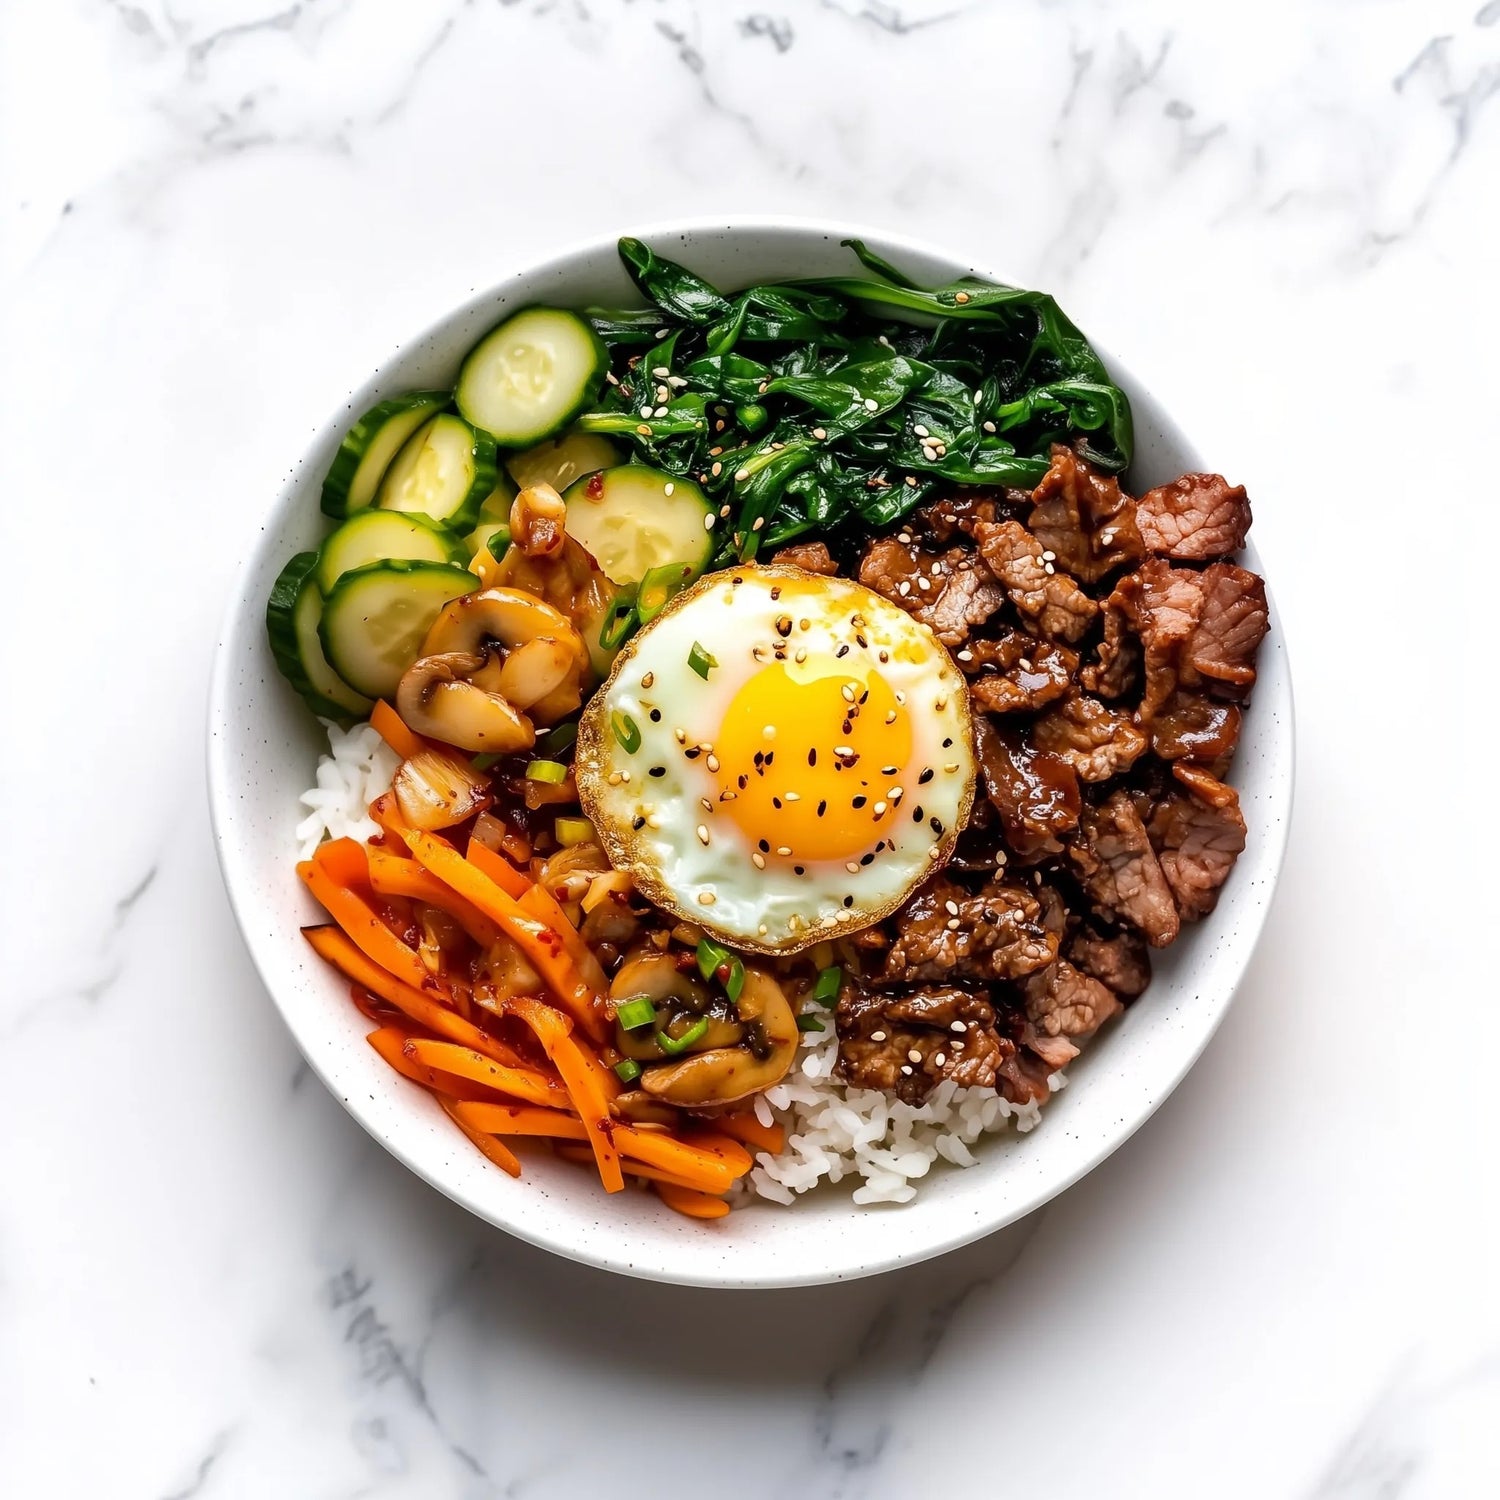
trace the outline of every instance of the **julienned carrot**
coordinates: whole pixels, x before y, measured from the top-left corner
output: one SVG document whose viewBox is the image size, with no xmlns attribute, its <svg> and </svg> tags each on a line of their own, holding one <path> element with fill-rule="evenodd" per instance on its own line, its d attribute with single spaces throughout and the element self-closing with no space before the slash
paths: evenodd
<svg viewBox="0 0 1500 1500">
<path fill-rule="evenodd" d="M 665 1132 L 641 1130 L 618 1123 L 613 1128 L 614 1141 L 627 1162 L 622 1170 L 643 1176 L 648 1174 L 637 1170 L 639 1164 L 655 1169 L 683 1186 L 711 1193 L 723 1192 L 750 1168 L 749 1159 L 741 1152 L 739 1161 L 714 1151 L 700 1149 L 697 1143 L 682 1142 Z M 551 1111 L 484 1103 L 463 1103 L 456 1106 L 458 1115 L 473 1129 L 501 1135 L 541 1135 L 560 1140 L 583 1141 L 588 1135 L 581 1119 Z"/>
<path fill-rule="evenodd" d="M 317 953 L 355 983 L 384 1000 L 428 1031 L 473 1049 L 508 1066 L 524 1065 L 514 1051 L 441 1003 L 400 980 L 362 953 L 349 938 L 335 926 L 302 928 L 303 935 Z"/>
<path fill-rule="evenodd" d="M 405 1055 L 404 1049 L 410 1038 L 409 1033 L 398 1026 L 387 1025 L 369 1033 L 366 1040 L 390 1067 L 403 1076 L 431 1092 L 444 1094 L 460 1100 L 490 1102 L 493 1096 L 490 1090 L 459 1077 L 428 1067 Z"/>
<path fill-rule="evenodd" d="M 665 1182 L 694 1191 L 700 1191 L 697 1187 L 664 1170 L 626 1157 L 622 1164 L 625 1174 L 645 1182 Z M 589 1166 L 593 1166 L 593 1158 L 587 1147 L 568 1144 L 554 1144 L 554 1154 L 564 1159 Z"/>
<path fill-rule="evenodd" d="M 778 1122 L 766 1127 L 761 1123 L 752 1109 L 718 1115 L 714 1122 L 723 1133 L 760 1151 L 778 1154 L 785 1148 L 785 1129 Z"/>
<path fill-rule="evenodd" d="M 683 1143 L 723 1161 L 736 1179 L 750 1171 L 754 1161 L 741 1144 L 722 1134 L 699 1131 L 695 1131 L 684 1139 Z"/>
<path fill-rule="evenodd" d="M 413 859 L 392 854 L 381 849 L 371 848 L 367 850 L 368 877 L 372 888 L 377 894 L 408 897 L 438 908 L 452 916 L 472 939 L 482 947 L 488 947 L 499 935 L 499 926 Z"/>
<path fill-rule="evenodd" d="M 603 1041 L 604 1023 L 593 1007 L 594 996 L 567 956 L 560 934 L 520 907 L 515 898 L 443 840 L 396 820 L 392 825 L 423 866 L 500 925 L 506 935 L 512 939 L 591 1037 Z"/>
<path fill-rule="evenodd" d="M 505 857 L 472 837 L 467 844 L 466 858 L 512 897 L 520 898 L 533 886 L 529 877 L 510 863 Z"/>
<path fill-rule="evenodd" d="M 540 885 L 534 885 L 518 899 L 521 907 L 557 931 L 563 940 L 563 945 L 579 974 L 595 994 L 602 994 L 608 987 L 608 979 L 597 959 L 583 940 L 558 901 Z"/>
<path fill-rule="evenodd" d="M 554 1109 L 569 1108 L 569 1095 L 561 1085 L 534 1069 L 501 1064 L 462 1044 L 412 1037 L 403 1048 L 404 1055 L 420 1064 L 478 1083 L 500 1094 Z"/>
<path fill-rule="evenodd" d="M 616 1126 L 609 1113 L 609 1097 L 583 1051 L 571 1035 L 572 1025 L 560 1012 L 529 997 L 513 997 L 506 1002 L 507 1011 L 517 1016 L 533 1031 L 571 1097 L 573 1106 L 588 1130 L 588 1136 L 606 1192 L 622 1191 L 624 1184 L 613 1134 Z"/>
<path fill-rule="evenodd" d="M 483 1134 L 468 1127 L 456 1113 L 456 1102 L 447 1098 L 439 1097 L 439 1103 L 461 1131 L 492 1163 L 516 1178 L 521 1177 L 521 1164 L 512 1151 L 501 1141 L 493 1136 Z"/>
<path fill-rule="evenodd" d="M 692 1218 L 703 1220 L 712 1220 L 724 1217 L 730 1212 L 729 1204 L 722 1198 L 666 1181 L 655 1181 L 652 1185 L 654 1190 L 666 1205 L 679 1213 Z"/>
<path fill-rule="evenodd" d="M 344 932 L 364 954 L 395 978 L 415 988 L 422 988 L 430 977 L 418 953 L 400 940 L 358 894 L 344 885 L 316 858 L 297 865 L 297 872 Z"/>
<path fill-rule="evenodd" d="M 399 832 L 401 824 L 399 809 L 396 803 L 394 792 L 387 791 L 374 799 L 368 806 L 369 817 L 381 828 L 386 840 L 387 850 L 398 857 L 405 857 L 408 852 Z"/>
<path fill-rule="evenodd" d="M 427 742 L 410 729 L 392 705 L 383 699 L 376 702 L 371 712 L 369 722 L 389 747 L 404 760 L 409 759 L 428 747 Z"/>
</svg>

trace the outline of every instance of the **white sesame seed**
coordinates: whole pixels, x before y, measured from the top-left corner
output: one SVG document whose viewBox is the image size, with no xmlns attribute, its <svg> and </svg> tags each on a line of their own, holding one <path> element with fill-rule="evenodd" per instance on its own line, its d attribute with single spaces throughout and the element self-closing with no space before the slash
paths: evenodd
<svg viewBox="0 0 1500 1500">
<path fill-rule="evenodd" d="M 1050 562 L 1044 562 L 1043 566 L 1044 572 L 1048 575 L 1055 575 L 1055 566 Z"/>
<path fill-rule="evenodd" d="M 887 1033 L 882 1030 L 878 1030 L 871 1033 L 870 1040 L 878 1042 L 884 1042 L 887 1038 Z"/>
<path fill-rule="evenodd" d="M 903 580 L 898 585 L 898 592 L 901 597 L 905 597 L 909 595 L 911 587 L 909 581 Z"/>
<path fill-rule="evenodd" d="M 684 377 L 678 376 L 668 376 L 667 383 L 675 389 L 680 389 L 687 386 L 688 382 Z"/>
<path fill-rule="evenodd" d="M 934 861 L 938 859 L 941 851 L 939 845 L 934 845 L 929 848 L 927 858 Z"/>
<path fill-rule="evenodd" d="M 794 791 L 786 791 L 783 795 L 785 801 L 789 803 L 800 801 L 800 794 Z"/>
<path fill-rule="evenodd" d="M 934 700 L 934 707 L 936 711 L 941 712 L 945 710 L 948 703 L 947 695 L 943 695 Z"/>
<path fill-rule="evenodd" d="M 668 335 L 670 330 L 663 328 L 655 332 L 654 338 L 658 341 L 665 339 Z"/>
<path fill-rule="evenodd" d="M 957 772 L 959 769 L 959 763 L 948 763 L 944 765 L 945 772 L 951 774 Z"/>
<path fill-rule="evenodd" d="M 722 472 L 723 467 L 721 462 L 716 461 L 711 466 L 710 472 L 714 477 L 718 477 Z"/>
<path fill-rule="evenodd" d="M 918 424 L 913 427 L 913 433 L 920 438 L 926 438 L 930 436 L 929 430 L 923 425 Z"/>
<path fill-rule="evenodd" d="M 696 827 L 697 836 L 700 842 L 706 846 L 709 842 L 709 833 L 706 825 L 701 824 Z"/>
<path fill-rule="evenodd" d="M 736 482 L 742 483 L 750 477 L 750 472 L 748 468 L 742 467 L 736 472 L 734 477 Z"/>
<path fill-rule="evenodd" d="M 758 850 L 752 853 L 752 862 L 757 869 L 765 870 L 765 860 Z"/>
<path fill-rule="evenodd" d="M 805 648 L 798 648 L 794 655 L 794 661 L 798 664 L 806 663 L 808 653 Z"/>
<path fill-rule="evenodd" d="M 656 378 L 662 380 L 669 378 L 670 372 L 668 367 L 662 366 L 654 367 L 651 373 Z"/>
<path fill-rule="evenodd" d="M 873 805 L 872 812 L 874 817 L 878 819 L 888 810 L 887 803 L 883 800 L 879 800 Z"/>
<path fill-rule="evenodd" d="M 964 1033 L 967 1029 L 967 1023 L 961 1020 L 956 1020 L 950 1024 L 950 1030 L 956 1033 Z"/>
<path fill-rule="evenodd" d="M 712 512 L 703 517 L 703 524 L 705 531 L 712 531 L 714 527 L 716 519 Z"/>
<path fill-rule="evenodd" d="M 945 925 L 949 931 L 957 931 L 961 925 L 959 918 L 950 918 Z"/>
<path fill-rule="evenodd" d="M 898 690 L 895 693 L 895 700 L 898 705 L 904 706 L 906 702 L 906 697 L 904 691 Z"/>
<path fill-rule="evenodd" d="M 845 867 L 848 872 L 852 874 L 858 874 L 860 870 L 859 864 L 854 861 L 847 861 Z"/>
<path fill-rule="evenodd" d="M 976 389 L 973 395 L 973 404 L 978 405 L 982 403 L 983 395 L 981 390 Z"/>
<path fill-rule="evenodd" d="M 700 804 L 706 813 L 712 814 L 714 810 L 713 804 L 707 796 L 700 798 Z"/>
<path fill-rule="evenodd" d="M 666 405 L 659 405 L 656 410 L 655 417 L 660 418 L 668 416 L 669 410 Z M 658 397 L 659 400 L 664 398 Z"/>
<path fill-rule="evenodd" d="M 612 771 L 607 778 L 608 784 L 613 785 L 619 785 L 622 780 L 622 773 L 618 771 Z"/>
<path fill-rule="evenodd" d="M 998 430 L 994 421 L 986 420 L 982 425 L 984 431 L 993 434 Z"/>
<path fill-rule="evenodd" d="M 838 757 L 848 757 L 854 754 L 852 747 L 846 746 L 835 746 L 833 750 L 834 755 Z"/>
<path fill-rule="evenodd" d="M 792 852 L 790 846 L 778 846 L 776 851 L 779 856 L 784 857 L 789 857 Z"/>
<path fill-rule="evenodd" d="M 620 773 L 622 782 L 628 784 L 631 780 L 631 772 L 628 770 L 622 770 Z"/>
<path fill-rule="evenodd" d="M 731 506 L 728 504 L 724 504 L 720 509 L 719 514 L 721 518 L 727 518 L 731 512 Z"/>
<path fill-rule="evenodd" d="M 846 684 L 841 687 L 841 696 L 847 701 L 851 703 L 855 701 L 855 694 L 853 689 L 850 685 Z"/>
<path fill-rule="evenodd" d="M 817 427 L 813 429 L 812 434 L 815 439 L 821 441 L 827 439 L 827 430 L 821 427 Z"/>
<path fill-rule="evenodd" d="M 971 662 L 975 659 L 972 651 L 965 649 L 959 651 L 956 655 L 958 660 L 962 662 Z"/>
<path fill-rule="evenodd" d="M 913 1071 L 912 1066 L 905 1064 L 903 1064 L 900 1069 L 901 1074 L 908 1076 L 912 1075 Z"/>
<path fill-rule="evenodd" d="M 768 934 L 768 928 L 766 924 L 762 923 L 758 925 L 758 931 L 759 935 L 764 936 Z"/>
<path fill-rule="evenodd" d="M 904 530 L 898 534 L 898 540 L 904 545 L 910 545 L 912 538 L 911 534 Z"/>
<path fill-rule="evenodd" d="M 686 732 L 680 728 L 676 728 L 673 732 L 676 739 L 679 744 L 685 744 L 687 739 Z"/>
<path fill-rule="evenodd" d="M 947 1060 L 945 1054 L 940 1052 L 935 1054 L 933 1060 L 935 1067 L 940 1068 L 944 1066 Z"/>
<path fill-rule="evenodd" d="M 918 482 L 914 475 L 907 475 L 905 478 L 905 484 L 915 488 Z"/>
<path fill-rule="evenodd" d="M 1042 551 L 1042 557 L 1044 561 L 1052 562 L 1056 560 L 1056 553 L 1049 549 Z"/>
<path fill-rule="evenodd" d="M 932 586 L 930 580 L 924 576 L 920 576 L 916 578 L 916 583 L 919 590 L 925 593 L 930 591 Z"/>
<path fill-rule="evenodd" d="M 669 388 L 664 385 L 658 385 L 656 392 L 656 398 L 658 402 L 664 402 L 668 400 L 670 395 Z"/>
<path fill-rule="evenodd" d="M 765 517 L 757 517 L 752 525 L 752 532 L 758 532 L 763 528 L 765 521 Z"/>
<path fill-rule="evenodd" d="M 959 909 L 956 903 L 950 899 L 945 902 L 945 909 L 951 917 L 959 915 Z"/>
<path fill-rule="evenodd" d="M 607 371 L 605 377 L 606 381 L 612 385 L 619 385 L 620 382 L 613 372 Z"/>
<path fill-rule="evenodd" d="M 700 891 L 697 896 L 698 903 L 705 906 L 709 906 L 715 904 L 716 900 L 716 896 L 714 892 L 710 891 Z"/>
<path fill-rule="evenodd" d="M 675 483 L 669 482 L 664 485 L 663 494 L 669 497 L 675 492 Z"/>
<path fill-rule="evenodd" d="M 897 717 L 896 711 L 893 709 L 888 711 L 885 719 L 885 723 L 888 724 L 894 723 Z"/>
<path fill-rule="evenodd" d="M 650 436 L 651 431 L 650 427 L 645 422 L 637 425 L 636 430 L 638 434 Z"/>
<path fill-rule="evenodd" d="M 961 304 L 966 304 L 970 299 L 970 295 L 964 291 L 959 291 L 955 296 L 955 302 Z"/>
<path fill-rule="evenodd" d="M 915 1064 L 922 1062 L 922 1055 L 919 1049 L 908 1049 L 907 1057 L 909 1061 Z"/>
<path fill-rule="evenodd" d="M 706 758 L 705 763 L 706 769 L 712 773 L 716 773 L 720 768 L 720 763 L 717 757 L 710 753 Z"/>
<path fill-rule="evenodd" d="M 1033 669 L 1031 660 L 1023 657 L 1019 660 L 1018 664 L 1021 669 L 1028 672 Z"/>
<path fill-rule="evenodd" d="M 879 410 L 879 402 L 873 398 L 865 398 L 864 405 L 867 410 L 872 412 Z"/>
<path fill-rule="evenodd" d="M 640 415 L 644 418 L 650 418 L 653 414 L 653 408 L 651 404 L 647 403 L 640 408 Z"/>
<path fill-rule="evenodd" d="M 653 813 L 647 816 L 646 822 L 648 827 L 654 830 L 658 830 L 663 826 L 659 815 Z"/>
</svg>

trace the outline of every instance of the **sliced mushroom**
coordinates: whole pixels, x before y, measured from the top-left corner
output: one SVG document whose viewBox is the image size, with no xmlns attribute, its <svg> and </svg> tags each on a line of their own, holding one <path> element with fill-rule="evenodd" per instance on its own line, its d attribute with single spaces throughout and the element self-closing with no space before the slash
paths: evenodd
<svg viewBox="0 0 1500 1500">
<path fill-rule="evenodd" d="M 487 657 L 496 645 L 509 651 L 541 636 L 567 643 L 583 666 L 587 664 L 588 653 L 581 637 L 565 614 L 536 596 L 514 588 L 496 587 L 478 590 L 447 603 L 431 627 L 423 645 L 423 655 L 463 652 Z"/>
<path fill-rule="evenodd" d="M 528 711 L 551 700 L 550 707 L 568 701 L 562 713 L 542 714 L 543 718 L 557 718 L 576 709 L 582 700 L 576 654 L 568 643 L 551 637 L 536 637 L 512 649 L 506 657 L 496 679 L 495 690 L 519 709 Z"/>
<path fill-rule="evenodd" d="M 744 985 L 735 1008 L 749 1035 L 744 1043 L 700 1052 L 678 1061 L 649 1068 L 642 1073 L 639 1085 L 653 1097 L 687 1109 L 734 1102 L 773 1086 L 788 1072 L 800 1043 L 795 1014 L 777 980 L 761 969 L 746 968 Z"/>
<path fill-rule="evenodd" d="M 505 699 L 474 684 L 468 679 L 485 665 L 485 656 L 462 652 L 449 652 L 421 657 L 403 674 L 396 695 L 396 707 L 401 717 L 414 732 L 475 753 L 509 754 L 532 747 L 536 738 L 530 721 Z"/>
</svg>

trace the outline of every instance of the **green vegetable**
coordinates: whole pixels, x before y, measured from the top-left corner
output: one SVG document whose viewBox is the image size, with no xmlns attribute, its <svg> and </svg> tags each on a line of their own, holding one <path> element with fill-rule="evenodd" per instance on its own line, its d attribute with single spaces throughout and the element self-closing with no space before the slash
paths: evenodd
<svg viewBox="0 0 1500 1500">
<path fill-rule="evenodd" d="M 505 469 L 519 488 L 545 482 L 562 495 L 578 478 L 623 464 L 624 456 L 616 445 L 605 438 L 586 433 L 570 432 L 513 455 L 506 460 Z"/>
<path fill-rule="evenodd" d="M 688 664 L 693 671 L 706 681 L 711 670 L 719 665 L 716 658 L 704 649 L 699 642 L 695 641 L 691 647 L 688 659 Z"/>
<path fill-rule="evenodd" d="M 640 625 L 635 603 L 635 594 L 632 590 L 618 595 L 611 604 L 602 622 L 598 638 L 599 647 L 606 652 L 616 652 Z"/>
<path fill-rule="evenodd" d="M 614 1070 L 623 1083 L 630 1084 L 639 1078 L 642 1071 L 639 1062 L 626 1058 L 614 1065 Z"/>
<path fill-rule="evenodd" d="M 585 817 L 559 817 L 554 820 L 554 834 L 560 846 L 567 848 L 590 841 L 596 836 L 592 823 Z"/>
<path fill-rule="evenodd" d="M 375 504 L 384 510 L 419 514 L 461 532 L 478 521 L 481 506 L 496 488 L 495 439 L 450 412 L 434 416 L 407 441 L 389 467 L 381 483 Z"/>
<path fill-rule="evenodd" d="M 616 1020 L 626 1031 L 634 1031 L 655 1023 L 655 1011 L 653 1001 L 647 997 L 638 997 L 619 1004 L 616 1009 Z"/>
<path fill-rule="evenodd" d="M 737 1004 L 743 989 L 746 977 L 745 968 L 742 960 L 735 956 L 730 963 L 730 973 L 725 982 L 725 991 L 728 998 L 731 1002 Z"/>
<path fill-rule="evenodd" d="M 710 939 L 704 938 L 698 943 L 696 951 L 696 961 L 701 976 L 706 980 L 711 980 L 721 965 L 727 964 L 731 956 L 728 949 Z"/>
<path fill-rule="evenodd" d="M 319 555 L 310 552 L 296 555 L 284 568 L 274 584 L 267 605 L 267 631 L 274 658 L 285 677 L 318 716 L 345 722 L 366 716 L 373 705 L 371 699 L 356 692 L 338 676 L 325 657 L 318 633 L 324 603 L 314 577 Z"/>
<path fill-rule="evenodd" d="M 678 1055 L 688 1050 L 708 1032 L 709 1020 L 705 1017 L 698 1020 L 677 1038 L 659 1029 L 655 1032 L 655 1040 L 663 1052 L 669 1056 Z"/>
<path fill-rule="evenodd" d="M 549 784 L 560 784 L 566 780 L 569 769 L 562 763 L 545 759 L 534 759 L 528 763 L 525 772 L 526 779 Z"/>
<path fill-rule="evenodd" d="M 642 577 L 637 595 L 636 613 L 640 624 L 649 623 L 692 578 L 692 569 L 686 564 L 670 563 L 649 571 Z"/>
<path fill-rule="evenodd" d="M 632 754 L 641 747 L 641 735 L 639 727 L 632 717 L 619 709 L 611 712 L 611 727 L 617 741 L 626 752 Z"/>
<path fill-rule="evenodd" d="M 815 1015 L 807 1014 L 797 1016 L 797 1029 L 802 1032 L 823 1032 L 826 1028 L 824 1021 Z"/>
<path fill-rule="evenodd" d="M 820 971 L 809 998 L 816 1003 L 826 1005 L 837 996 L 842 980 L 842 971 L 840 966 L 831 966 Z"/>
<path fill-rule="evenodd" d="M 639 464 L 626 464 L 581 478 L 566 491 L 567 531 L 595 558 L 605 575 L 618 586 L 640 582 L 647 574 L 670 565 L 682 569 L 684 583 L 697 578 L 709 561 L 715 540 L 706 522 L 713 510 L 699 486 L 685 477 Z"/>
<path fill-rule="evenodd" d="M 1111 473 L 1127 467 L 1134 447 L 1129 403 L 1085 338 L 1047 294 L 968 280 L 925 289 L 856 241 L 847 242 L 867 274 L 755 287 L 728 294 L 634 239 L 619 244 L 625 268 L 652 307 L 624 312 L 589 310 L 591 328 L 608 348 L 614 380 L 576 421 L 576 431 L 616 434 L 639 463 L 693 480 L 703 493 L 712 566 L 745 560 L 813 529 L 836 543 L 841 530 L 858 535 L 898 522 L 942 485 L 1034 486 L 1046 471 L 1053 442 L 1076 443 L 1087 459 Z M 663 367 L 675 382 L 660 402 Z"/>
<path fill-rule="evenodd" d="M 545 734 L 537 741 L 536 748 L 550 756 L 562 754 L 572 747 L 576 741 L 578 730 L 577 720 L 569 720 L 559 724 Z"/>
<path fill-rule="evenodd" d="M 392 460 L 415 431 L 449 403 L 447 391 L 415 392 L 388 400 L 367 411 L 344 438 L 322 485 L 321 507 L 325 514 L 339 519 L 372 504 L 381 481 Z"/>
<path fill-rule="evenodd" d="M 422 515 L 410 515 L 368 507 L 355 513 L 326 537 L 319 551 L 316 575 L 318 587 L 326 597 L 345 573 L 373 562 L 395 559 L 463 564 L 469 555 L 456 535 Z"/>
</svg>

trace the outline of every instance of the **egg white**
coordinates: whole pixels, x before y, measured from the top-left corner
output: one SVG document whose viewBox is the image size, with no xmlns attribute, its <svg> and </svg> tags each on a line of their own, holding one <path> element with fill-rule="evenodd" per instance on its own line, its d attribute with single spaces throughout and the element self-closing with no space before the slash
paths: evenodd
<svg viewBox="0 0 1500 1500">
<path fill-rule="evenodd" d="M 965 679 L 930 629 L 863 586 L 843 578 L 822 578 L 786 565 L 736 567 L 709 575 L 681 594 L 626 646 L 581 718 L 575 766 L 580 798 L 611 859 L 650 901 L 739 948 L 762 953 L 793 953 L 838 932 L 854 931 L 887 915 L 948 859 L 973 802 L 975 778 L 973 732 Z M 861 653 L 900 696 L 909 717 L 911 748 L 900 793 L 862 851 L 832 859 L 795 858 L 764 854 L 723 812 L 709 758 L 729 705 L 741 687 L 782 649 L 832 657 L 859 636 Z M 788 616 L 780 585 L 797 580 L 794 633 L 785 639 L 775 627 Z M 688 663 L 696 644 L 717 660 L 704 679 Z M 614 727 L 628 719 L 641 743 L 627 751 Z M 932 773 L 917 785 L 918 769 Z"/>
</svg>

